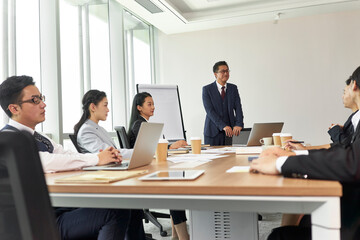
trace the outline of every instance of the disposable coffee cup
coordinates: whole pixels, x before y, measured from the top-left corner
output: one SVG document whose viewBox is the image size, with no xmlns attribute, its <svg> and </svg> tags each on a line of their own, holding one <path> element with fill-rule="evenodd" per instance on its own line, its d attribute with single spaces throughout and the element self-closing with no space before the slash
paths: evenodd
<svg viewBox="0 0 360 240">
<path fill-rule="evenodd" d="M 273 141 L 275 146 L 281 146 L 281 139 L 280 137 L 281 133 L 273 133 L 272 138 L 273 136 Z"/>
<path fill-rule="evenodd" d="M 192 153 L 195 154 L 201 154 L 201 138 L 199 137 L 192 137 L 191 139 L 191 143 Z"/>
<path fill-rule="evenodd" d="M 281 133 L 280 136 L 281 142 L 281 146 L 284 147 L 286 143 L 286 141 L 292 139 L 292 134 L 290 133 Z"/>
<path fill-rule="evenodd" d="M 156 161 L 159 162 L 163 162 L 167 160 L 168 143 L 169 142 L 165 139 L 160 139 L 158 143 L 155 155 L 156 155 Z"/>
<path fill-rule="evenodd" d="M 272 145 L 272 139 L 273 141 L 272 137 L 265 137 L 259 140 L 259 142 L 263 145 L 267 146 Z"/>
</svg>

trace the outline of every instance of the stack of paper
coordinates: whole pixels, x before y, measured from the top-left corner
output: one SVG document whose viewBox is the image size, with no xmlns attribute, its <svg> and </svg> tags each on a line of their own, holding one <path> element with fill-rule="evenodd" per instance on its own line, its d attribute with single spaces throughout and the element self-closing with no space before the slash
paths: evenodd
<svg viewBox="0 0 360 240">
<path fill-rule="evenodd" d="M 140 170 L 138 171 L 101 171 L 87 172 L 74 175 L 66 177 L 55 179 L 55 183 L 105 183 L 110 183 L 122 180 L 136 176 L 147 172 L 147 170 Z"/>
<path fill-rule="evenodd" d="M 260 154 L 262 151 L 262 147 L 255 146 L 253 147 L 237 147 L 236 150 L 236 154 L 242 154 L 246 155 L 253 154 Z"/>
</svg>

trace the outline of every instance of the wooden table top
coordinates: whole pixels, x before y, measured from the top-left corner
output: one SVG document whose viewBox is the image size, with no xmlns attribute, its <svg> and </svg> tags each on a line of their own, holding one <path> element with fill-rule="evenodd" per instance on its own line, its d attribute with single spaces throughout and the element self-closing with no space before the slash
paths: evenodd
<svg viewBox="0 0 360 240">
<path fill-rule="evenodd" d="M 171 194 L 194 195 L 219 195 L 242 196 L 319 196 L 342 196 L 342 187 L 340 183 L 335 181 L 330 181 L 286 178 L 279 176 L 264 175 L 245 172 L 241 173 L 226 173 L 226 171 L 234 166 L 244 166 L 249 165 L 247 156 L 241 155 L 229 154 L 227 157 L 216 159 L 195 168 L 205 170 L 204 174 L 195 180 L 185 181 L 141 181 L 136 177 L 109 184 L 57 184 L 53 182 L 57 178 L 74 174 L 76 172 L 66 172 L 50 174 L 46 174 L 47 181 L 49 192 L 54 193 L 109 193 L 132 194 Z M 167 170 L 172 163 L 166 162 L 158 164 L 155 160 L 150 165 L 135 169 L 136 170 L 148 169 L 150 173 L 159 170 Z"/>
</svg>

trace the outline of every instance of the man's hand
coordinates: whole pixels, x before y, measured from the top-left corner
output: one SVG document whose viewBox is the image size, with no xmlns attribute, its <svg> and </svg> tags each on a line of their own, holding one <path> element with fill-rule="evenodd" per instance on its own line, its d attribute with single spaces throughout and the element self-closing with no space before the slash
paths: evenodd
<svg viewBox="0 0 360 240">
<path fill-rule="evenodd" d="M 100 150 L 99 154 L 98 152 L 99 161 L 97 165 L 105 165 L 112 162 L 116 162 L 120 163 L 122 160 L 122 158 L 120 154 L 119 150 L 118 150 L 113 147 L 108 147 L 108 148 L 102 151 Z"/>
<path fill-rule="evenodd" d="M 169 149 L 176 149 L 187 146 L 188 145 L 186 141 L 184 140 L 181 140 L 177 141 L 174 143 L 170 145 Z"/>
<path fill-rule="evenodd" d="M 331 127 L 330 125 L 329 130 L 335 126 L 338 125 L 342 130 L 343 126 L 344 125 L 336 124 L 331 124 Z"/>
<path fill-rule="evenodd" d="M 236 126 L 233 128 L 233 135 L 238 136 L 240 133 L 242 129 L 242 127 Z"/>
<path fill-rule="evenodd" d="M 233 131 L 231 127 L 230 126 L 226 126 L 222 129 L 225 131 L 227 137 L 232 137 L 233 135 Z"/>
<path fill-rule="evenodd" d="M 276 161 L 278 157 L 279 156 L 273 155 L 269 155 L 265 157 L 261 157 L 257 159 L 252 160 L 252 162 L 250 165 L 250 172 L 267 174 L 274 175 L 280 174 L 278 170 L 276 168 Z"/>
<path fill-rule="evenodd" d="M 297 140 L 289 139 L 291 140 L 287 140 L 285 145 L 284 148 L 288 150 L 306 150 L 306 148 L 303 144 L 299 143 L 293 143 L 290 141 L 295 141 Z"/>
<path fill-rule="evenodd" d="M 260 158 L 269 156 L 273 155 L 278 157 L 281 156 L 288 156 L 295 155 L 295 153 L 283 150 L 282 148 L 278 147 L 271 147 L 273 148 L 269 148 L 261 152 L 263 153 L 260 154 Z"/>
</svg>

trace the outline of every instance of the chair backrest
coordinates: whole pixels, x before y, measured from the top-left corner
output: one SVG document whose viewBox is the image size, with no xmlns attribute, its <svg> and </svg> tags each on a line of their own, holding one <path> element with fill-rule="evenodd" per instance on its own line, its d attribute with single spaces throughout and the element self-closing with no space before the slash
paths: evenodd
<svg viewBox="0 0 360 240">
<path fill-rule="evenodd" d="M 83 153 L 82 152 L 78 144 L 77 145 L 77 140 L 75 135 L 73 134 L 69 134 L 69 137 L 76 149 L 79 153 Z"/>
<path fill-rule="evenodd" d="M 116 130 L 120 146 L 122 148 L 130 149 L 131 148 L 130 146 L 129 139 L 127 135 L 126 130 L 124 126 L 115 126 L 114 129 Z"/>
<path fill-rule="evenodd" d="M 0 132 L 0 227 L 1 239 L 43 240 L 54 239 L 60 239 L 56 225 L 54 212 L 51 206 L 47 187 L 44 176 L 43 170 L 34 138 L 28 132 L 11 132 Z"/>
</svg>

